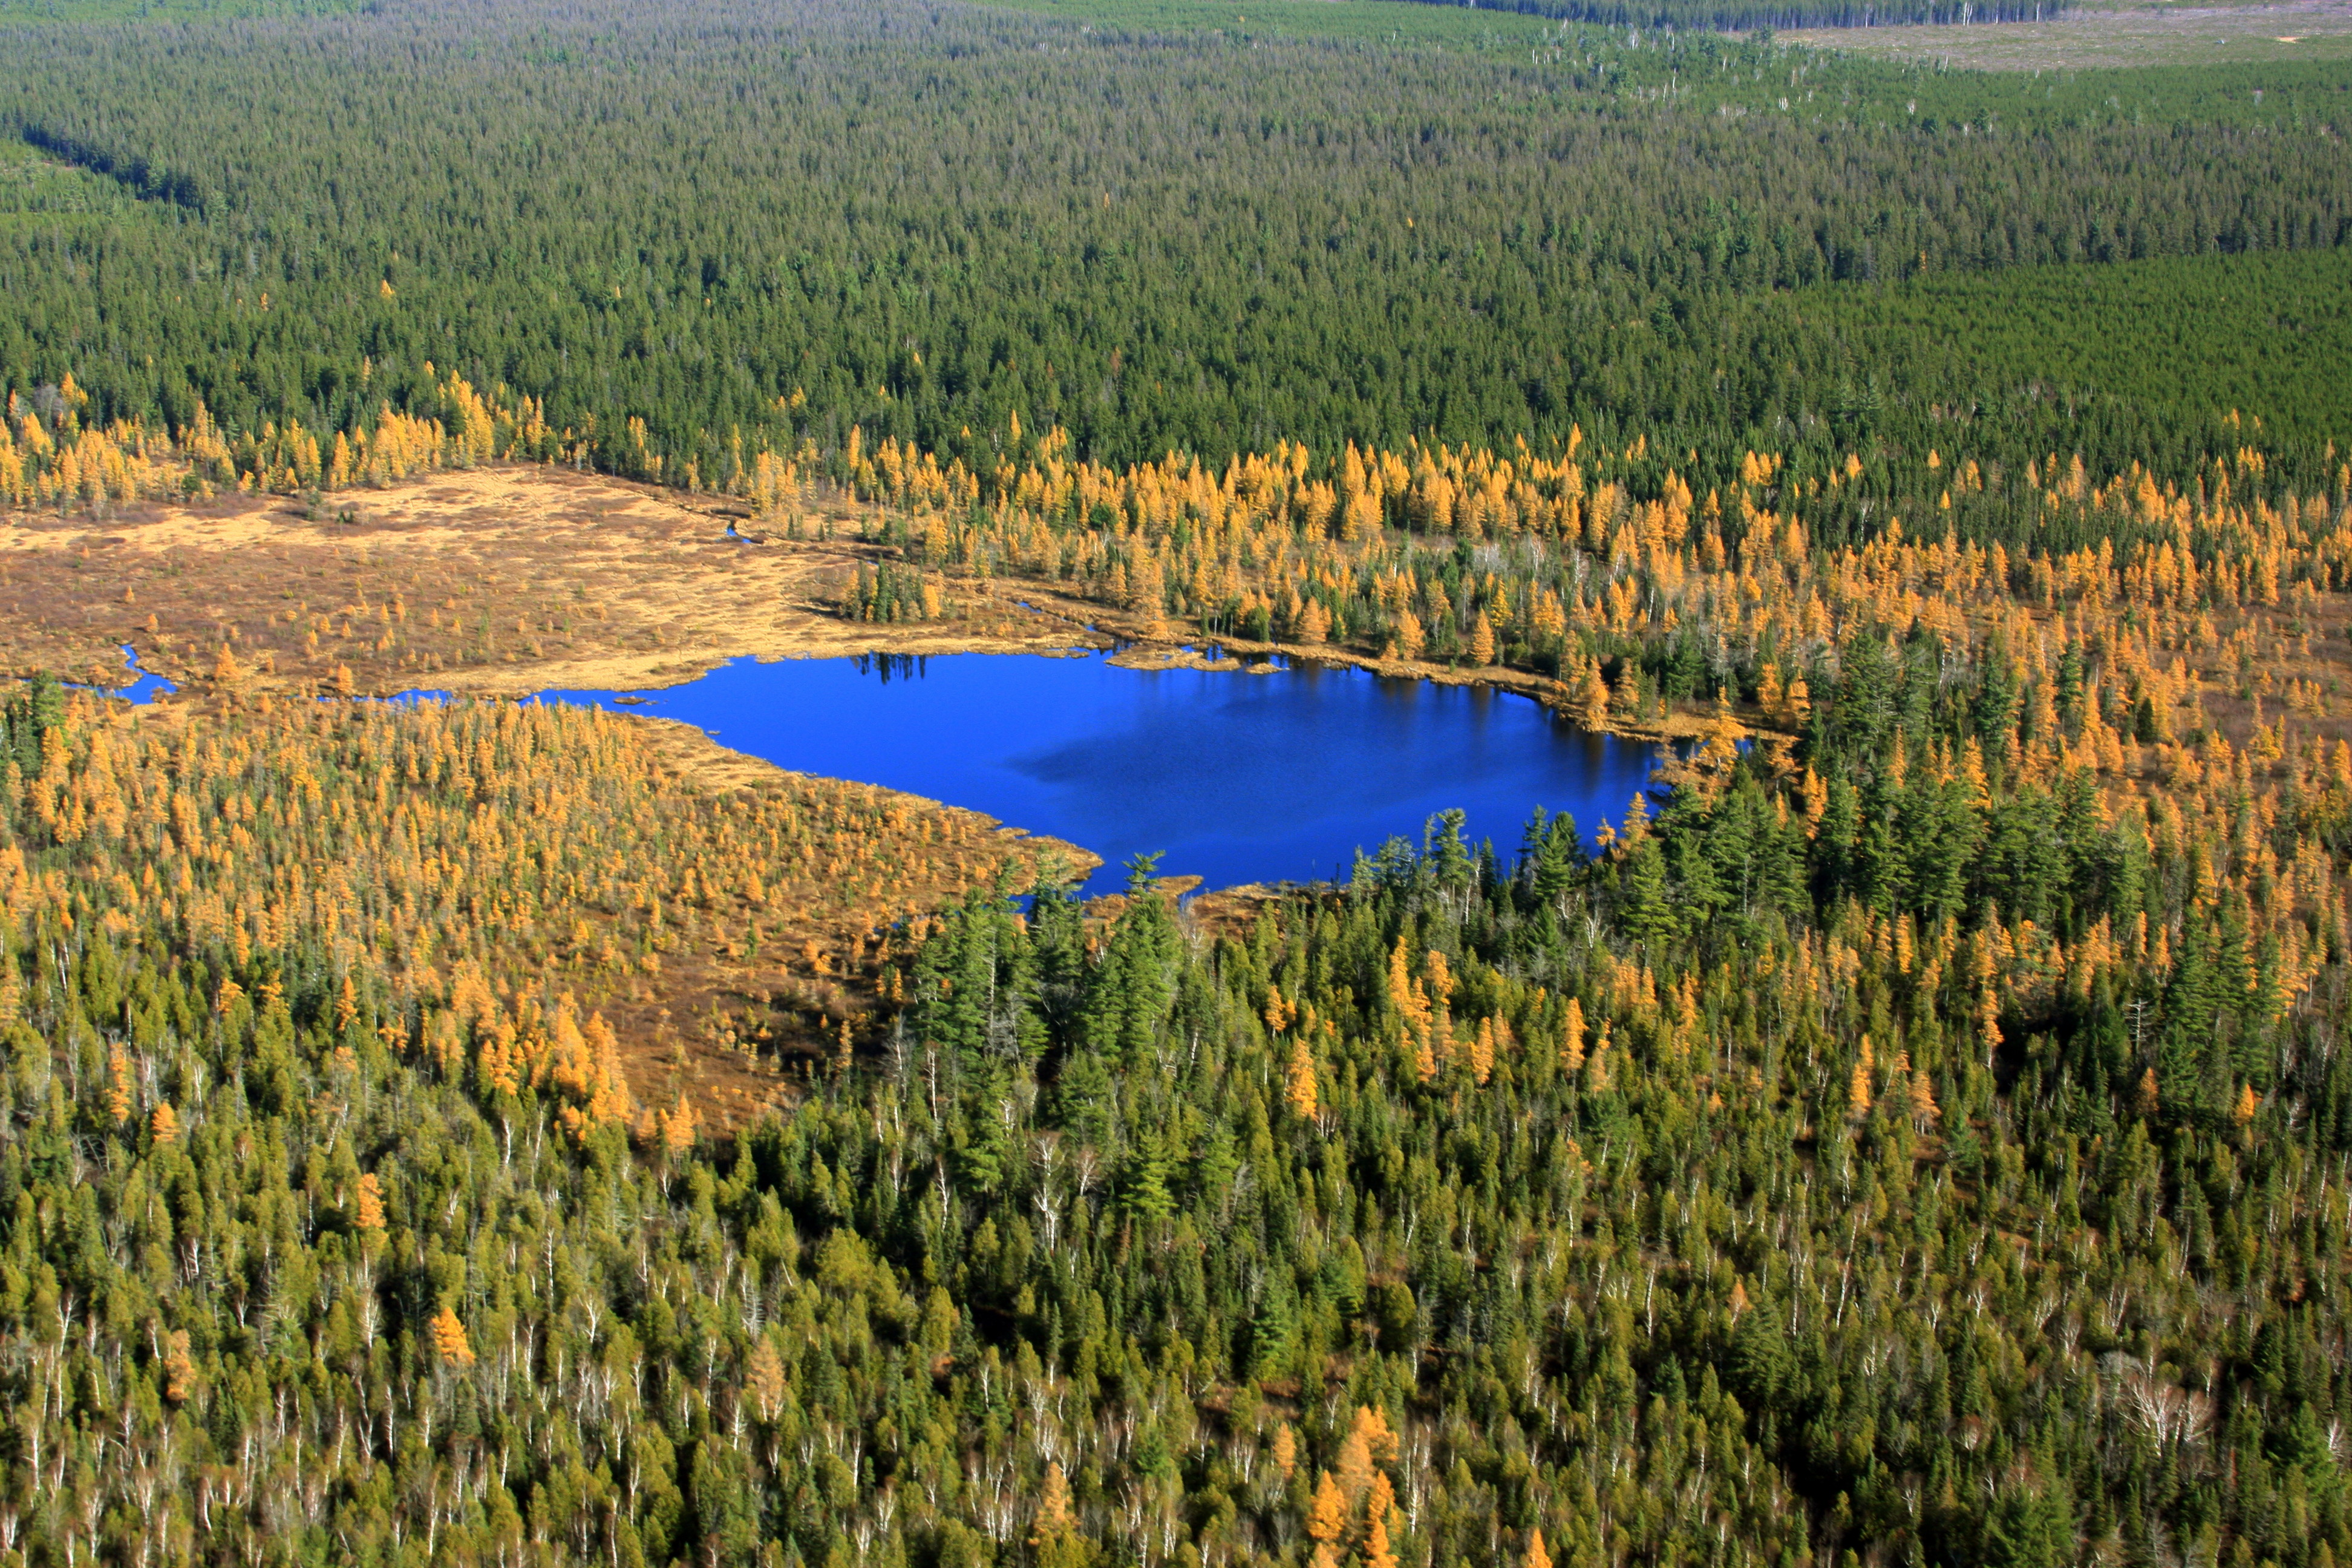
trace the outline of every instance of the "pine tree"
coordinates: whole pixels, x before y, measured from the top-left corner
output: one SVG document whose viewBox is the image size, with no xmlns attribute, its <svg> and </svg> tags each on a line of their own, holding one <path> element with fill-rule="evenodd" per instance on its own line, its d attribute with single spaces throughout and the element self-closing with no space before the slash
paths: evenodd
<svg viewBox="0 0 2352 1568">
<path fill-rule="evenodd" d="M 1612 697 L 1611 705 L 1612 717 L 1631 723 L 1639 723 L 1646 718 L 1649 701 L 1644 684 L 1643 670 L 1639 663 L 1629 661 L 1624 664 L 1619 683 Z"/>
<path fill-rule="evenodd" d="M 1681 921 L 1672 895 L 1664 849 L 1654 837 L 1645 837 L 1633 840 L 1624 860 L 1622 923 L 1628 933 L 1640 942 L 1670 939 L 1680 928 Z"/>
</svg>

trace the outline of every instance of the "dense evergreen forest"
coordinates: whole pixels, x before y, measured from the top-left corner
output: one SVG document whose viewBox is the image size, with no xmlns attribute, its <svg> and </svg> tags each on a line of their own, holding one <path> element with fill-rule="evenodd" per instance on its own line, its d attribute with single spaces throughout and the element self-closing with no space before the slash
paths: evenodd
<svg viewBox="0 0 2352 1568">
<path fill-rule="evenodd" d="M 1345 441 L 1550 442 L 1571 428 L 1701 452 L 1723 479 L 1742 450 L 1928 448 L 1957 409 L 1986 460 L 2077 449 L 2103 474 L 2145 460 L 2177 474 L 2215 443 L 2236 389 L 2206 381 L 2205 306 L 2232 295 L 2230 258 L 2341 245 L 2352 216 L 2343 71 L 2322 65 L 2002 78 L 1906 69 L 1690 33 L 1657 36 L 1567 24 L 1509 51 L 1195 36 L 1140 37 L 974 9 L 737 12 L 714 4 L 691 16 L 512 6 L 459 14 L 411 5 L 323 21 L 13 29 L 0 125 L 136 200 L 100 213 L 79 178 L 31 180 L 0 226 L 0 376 L 22 402 L 73 376 L 89 425 L 137 419 L 161 436 L 212 420 L 232 438 L 299 424 L 321 440 L 433 407 L 446 375 L 535 404 L 567 448 L 616 470 L 714 488 L 739 479 L 749 453 L 840 452 L 853 428 L 987 468 L 1011 417 L 1070 430 L 1077 454 L 1112 463 L 1193 452 L 1210 463 L 1297 440 L 1330 460 Z M 1938 282 L 2021 268 L 2077 271 L 2167 256 L 2206 262 L 2162 276 L 2163 318 L 2186 321 L 2158 388 L 2059 376 L 2100 321 L 2094 289 L 2042 285 L 2061 302 L 2047 336 L 1978 334 L 1991 352 L 1969 363 L 1885 354 L 1888 338 L 1948 336 Z M 2293 370 L 2263 416 L 2343 398 L 2334 358 L 2293 319 L 2266 322 L 2264 352 Z"/>
</svg>

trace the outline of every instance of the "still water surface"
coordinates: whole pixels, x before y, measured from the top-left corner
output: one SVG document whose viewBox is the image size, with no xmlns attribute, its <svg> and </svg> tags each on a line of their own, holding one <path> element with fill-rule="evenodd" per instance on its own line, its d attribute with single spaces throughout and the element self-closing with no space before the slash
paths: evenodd
<svg viewBox="0 0 2352 1568">
<path fill-rule="evenodd" d="M 1129 856 L 1162 850 L 1161 875 L 1201 875 L 1208 886 L 1345 876 L 1357 849 L 1373 853 L 1392 835 L 1420 840 L 1425 818 L 1449 807 L 1466 811 L 1471 843 L 1489 837 L 1507 861 L 1534 807 L 1571 814 L 1588 837 L 1603 818 L 1619 819 L 1654 763 L 1651 748 L 1580 731 L 1524 697 L 1378 677 L 1352 668 L 1299 664 L 1264 673 L 1121 669 L 1102 658 L 968 654 L 928 658 L 736 660 L 688 685 L 651 693 L 634 710 L 684 721 L 716 734 L 723 744 L 797 771 L 872 783 L 936 799 L 1086 847 L 1106 858 L 1087 890 L 1116 890 Z M 550 691 L 546 699 L 612 707 L 617 692 Z"/>
<path fill-rule="evenodd" d="M 178 689 L 175 683 L 162 676 L 143 668 L 139 663 L 135 647 L 127 644 L 121 647 L 128 671 L 133 679 L 129 685 L 118 688 L 83 688 L 99 691 L 101 695 L 125 700 L 134 704 L 145 705 L 154 702 L 159 696 L 175 693 Z"/>
</svg>

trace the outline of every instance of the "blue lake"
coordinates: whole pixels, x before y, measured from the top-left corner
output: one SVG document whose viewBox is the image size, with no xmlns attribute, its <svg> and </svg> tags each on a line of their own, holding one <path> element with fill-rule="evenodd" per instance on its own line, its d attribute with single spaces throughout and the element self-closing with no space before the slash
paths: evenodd
<svg viewBox="0 0 2352 1568">
<path fill-rule="evenodd" d="M 667 717 L 704 728 L 726 745 L 793 770 L 877 784 L 982 812 L 1009 825 L 1069 840 L 1105 858 L 1087 891 L 1116 890 L 1123 860 L 1139 852 L 1162 852 L 1161 875 L 1201 875 L 1207 886 L 1344 877 L 1359 847 L 1370 854 L 1393 835 L 1419 842 L 1426 818 L 1450 807 L 1466 811 L 1470 841 L 1490 837 L 1507 860 L 1535 807 L 1571 814 L 1588 837 L 1601 819 L 1618 820 L 1655 764 L 1652 747 L 1584 732 L 1523 696 L 1382 678 L 1349 667 L 1297 664 L 1265 673 L 1118 668 L 1103 657 L 965 655 L 925 659 L 736 660 L 689 684 L 646 694 L 643 702 L 616 706 L 614 691 L 550 691 L 543 698 Z"/>
</svg>

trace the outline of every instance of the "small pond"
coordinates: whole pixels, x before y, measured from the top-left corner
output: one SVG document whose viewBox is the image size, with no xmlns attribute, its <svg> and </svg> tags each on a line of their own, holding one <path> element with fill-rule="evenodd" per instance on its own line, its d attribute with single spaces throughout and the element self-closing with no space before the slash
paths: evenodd
<svg viewBox="0 0 2352 1568">
<path fill-rule="evenodd" d="M 982 812 L 1012 826 L 1067 839 L 1106 858 L 1087 891 L 1116 891 L 1126 858 L 1162 851 L 1161 875 L 1200 875 L 1208 886 L 1345 877 L 1357 849 L 1374 854 L 1393 835 L 1419 843 L 1425 819 L 1449 807 L 1465 810 L 1470 842 L 1489 837 L 1507 861 L 1535 806 L 1570 814 L 1588 837 L 1602 819 L 1618 820 L 1655 764 L 1652 747 L 1585 732 L 1520 695 L 1378 677 L 1355 668 L 1297 663 L 1258 672 L 1124 669 L 1101 656 L 965 656 L 731 662 L 693 682 L 616 704 L 614 692 L 549 691 L 544 698 L 682 720 L 713 733 L 725 745 L 798 771 L 876 784 Z"/>
<path fill-rule="evenodd" d="M 160 675 L 143 668 L 139 663 L 135 647 L 121 644 L 128 672 L 133 678 L 129 684 L 117 688 L 83 687 L 77 689 L 95 690 L 105 696 L 124 700 L 135 704 L 151 704 L 161 696 L 175 693 L 178 689 L 175 683 Z"/>
</svg>

